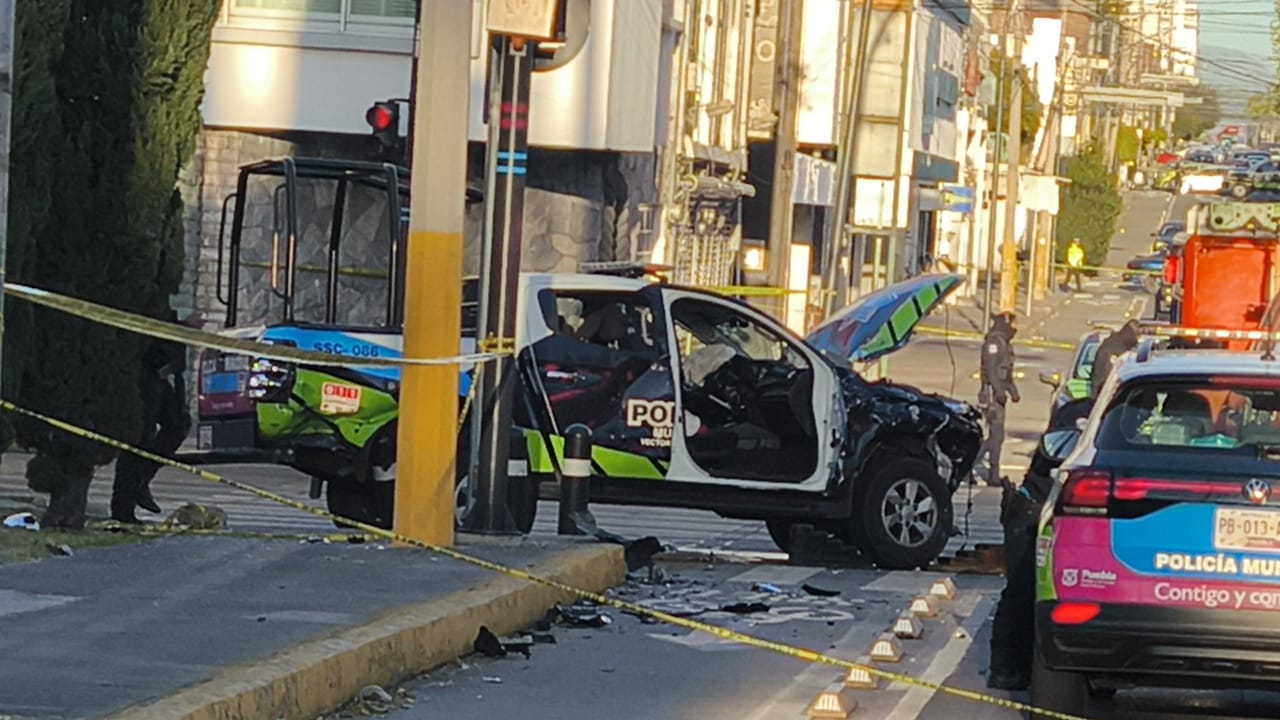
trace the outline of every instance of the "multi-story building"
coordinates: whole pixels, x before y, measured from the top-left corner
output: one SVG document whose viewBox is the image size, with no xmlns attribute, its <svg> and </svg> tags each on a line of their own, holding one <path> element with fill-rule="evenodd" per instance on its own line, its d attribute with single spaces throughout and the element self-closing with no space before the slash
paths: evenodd
<svg viewBox="0 0 1280 720">
<path fill-rule="evenodd" d="M 232 190 L 238 166 L 268 157 L 310 155 L 369 160 L 385 159 L 366 122 L 365 111 L 376 101 L 408 97 L 411 86 L 415 0 L 225 0 L 214 33 L 202 110 L 205 124 L 198 151 L 184 179 L 189 212 L 187 231 L 189 267 L 182 300 L 209 314 L 219 313 L 215 273 L 221 204 Z M 587 40 L 576 56 L 559 69 L 535 73 L 531 87 L 529 184 L 524 221 L 524 264 L 532 270 L 570 270 L 585 261 L 629 258 L 649 228 L 645 218 L 657 199 L 655 148 L 663 142 L 670 78 L 684 73 L 671 61 L 675 41 L 688 35 L 672 25 L 663 0 L 567 0 L 567 12 L 589 13 Z M 473 2 L 470 115 L 471 184 L 483 188 L 486 81 L 491 48 L 485 38 L 485 0 L 453 0 Z M 467 270 L 477 271 L 482 209 L 476 204 L 467 215 Z"/>
<path fill-rule="evenodd" d="M 1169 40 L 1170 50 L 1167 56 L 1168 66 L 1164 71 L 1178 77 L 1193 79 L 1197 78 L 1197 59 L 1199 52 L 1199 8 L 1195 0 L 1172 0 L 1172 27 Z"/>
<path fill-rule="evenodd" d="M 773 10 L 772 20 L 776 21 L 776 4 L 746 0 L 671 0 L 665 3 L 662 64 L 659 70 L 659 181 L 656 220 L 637 247 L 637 259 L 671 266 L 673 280 L 687 284 L 724 285 L 733 283 L 741 244 L 742 198 L 757 194 L 748 177 L 747 134 L 757 17 Z M 766 24 L 765 33 L 777 29 Z"/>
<path fill-rule="evenodd" d="M 971 17 L 968 3 L 943 2 L 939 0 L 893 0 L 873 3 L 866 73 L 858 108 L 853 191 L 853 255 L 845 279 L 854 289 L 875 286 L 921 271 L 929 258 L 937 257 L 951 240 L 946 234 L 940 235 L 939 214 L 947 211 L 945 188 L 962 181 L 960 167 L 968 149 L 968 129 L 960 133 L 962 86 L 970 53 L 966 41 Z"/>
</svg>

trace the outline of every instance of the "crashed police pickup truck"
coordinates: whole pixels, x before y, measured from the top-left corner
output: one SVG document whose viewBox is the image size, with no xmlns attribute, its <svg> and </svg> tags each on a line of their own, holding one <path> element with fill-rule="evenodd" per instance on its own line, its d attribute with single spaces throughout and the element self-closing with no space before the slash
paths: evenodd
<svg viewBox="0 0 1280 720">
<path fill-rule="evenodd" d="M 917 323 L 962 282 L 960 275 L 924 275 L 870 294 L 801 339 L 769 316 L 733 298 L 644 278 L 594 274 L 523 274 L 516 346 L 521 386 L 516 404 L 516 446 L 527 451 L 527 477 L 510 477 L 508 505 L 519 528 L 531 529 L 539 495 L 554 497 L 563 456 L 563 431 L 576 422 L 593 431 L 591 502 L 709 509 L 725 517 L 764 520 L 775 543 L 787 551 L 797 524 L 833 534 L 885 568 L 928 566 L 941 553 L 953 529 L 952 494 L 971 469 L 983 435 L 974 407 L 887 381 L 869 382 L 854 371 L 853 364 L 874 360 L 905 345 Z M 398 369 L 331 368 L 252 362 L 244 383 L 214 382 L 223 392 L 244 390 L 257 412 L 244 418 L 201 414 L 201 437 L 231 436 L 217 425 L 244 420 L 255 423 L 254 443 L 327 485 L 331 510 L 349 517 L 388 526 L 391 518 Z M 398 358 L 403 336 L 397 331 L 280 323 L 255 333 L 263 342 L 281 341 L 305 349 L 340 342 L 350 355 Z M 201 368 L 223 368 L 225 358 L 206 355 Z M 377 496 L 378 502 L 354 502 L 356 498 Z M 459 441 L 460 458 L 467 458 L 466 443 Z"/>
</svg>

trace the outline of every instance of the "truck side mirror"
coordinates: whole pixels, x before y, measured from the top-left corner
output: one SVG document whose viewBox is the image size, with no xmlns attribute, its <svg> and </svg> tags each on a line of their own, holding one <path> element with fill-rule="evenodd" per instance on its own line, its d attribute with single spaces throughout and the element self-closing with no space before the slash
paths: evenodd
<svg viewBox="0 0 1280 720">
<path fill-rule="evenodd" d="M 1057 387 L 1061 382 L 1061 375 L 1060 373 L 1047 370 L 1042 370 L 1039 374 L 1039 381 L 1050 386 Z"/>
</svg>

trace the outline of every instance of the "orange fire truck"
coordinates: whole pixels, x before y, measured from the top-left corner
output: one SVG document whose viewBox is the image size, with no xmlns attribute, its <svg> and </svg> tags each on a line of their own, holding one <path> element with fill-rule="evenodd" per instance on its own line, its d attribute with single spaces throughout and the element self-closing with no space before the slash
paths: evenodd
<svg viewBox="0 0 1280 720">
<path fill-rule="evenodd" d="M 1259 329 L 1270 302 L 1280 289 L 1280 203 L 1257 203 L 1222 200 L 1196 205 L 1189 210 L 1187 219 L 1188 239 L 1180 254 L 1170 256 L 1165 263 L 1165 281 L 1173 287 L 1172 325 L 1197 329 L 1205 341 L 1214 341 L 1215 331 L 1251 331 Z M 1250 339 L 1239 333 L 1216 333 L 1223 337 L 1216 342 L 1230 349 L 1244 350 L 1250 348 Z"/>
</svg>

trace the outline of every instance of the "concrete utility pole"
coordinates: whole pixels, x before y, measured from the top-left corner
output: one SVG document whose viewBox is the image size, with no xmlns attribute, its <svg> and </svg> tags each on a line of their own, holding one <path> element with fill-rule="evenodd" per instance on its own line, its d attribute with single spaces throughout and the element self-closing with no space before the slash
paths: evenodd
<svg viewBox="0 0 1280 720">
<path fill-rule="evenodd" d="M 15 0 L 0 0 L 0 349 L 3 349 L 4 321 L 4 288 L 6 263 L 7 223 L 9 204 L 9 163 L 12 118 L 13 54 L 15 27 Z"/>
<path fill-rule="evenodd" d="M 778 119 L 775 132 L 775 155 L 768 249 L 768 283 L 770 287 L 784 288 L 788 286 L 793 219 L 794 214 L 792 200 L 794 188 L 797 113 L 799 104 L 801 48 L 804 0 L 790 0 L 786 4 L 787 12 L 780 17 L 778 63 L 774 93 Z M 775 316 L 782 319 L 786 309 L 785 295 L 781 295 L 767 305 Z"/>
<path fill-rule="evenodd" d="M 404 356 L 412 358 L 456 356 L 459 347 L 465 190 L 472 2 L 429 2 L 422 3 L 415 63 L 423 63 L 425 71 L 416 73 L 413 155 L 410 220 L 405 278 Z M 445 546 L 453 544 L 455 473 L 459 377 L 457 366 L 404 366 L 400 394 L 394 522 L 396 532 L 417 540 Z"/>
<path fill-rule="evenodd" d="M 842 132 L 838 148 L 835 199 L 831 222 L 828 223 L 826 261 L 823 286 L 825 292 L 823 304 L 825 314 L 829 315 L 845 303 L 848 271 L 841 272 L 841 263 L 847 258 L 852 263 L 847 242 L 846 228 L 852 226 L 851 192 L 854 180 L 858 133 L 857 128 L 861 105 L 862 84 L 869 55 L 867 51 L 872 0 L 864 0 L 861 11 L 857 15 L 857 42 L 855 46 L 852 40 L 855 14 L 850 3 L 846 27 L 849 37 L 849 48 L 845 55 L 846 63 L 843 70 L 846 76 Z"/>
<path fill-rule="evenodd" d="M 1006 312 L 1016 312 L 1018 285 L 1018 266 L 1016 236 L 1016 220 L 1018 213 L 1022 132 L 1022 81 L 1024 70 L 1021 63 L 1022 32 L 1021 21 L 1012 33 L 1013 49 L 1008 60 L 1012 65 L 1010 96 L 1008 119 L 1007 182 L 1004 239 L 1001 255 L 1000 309 Z"/>
</svg>

